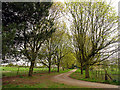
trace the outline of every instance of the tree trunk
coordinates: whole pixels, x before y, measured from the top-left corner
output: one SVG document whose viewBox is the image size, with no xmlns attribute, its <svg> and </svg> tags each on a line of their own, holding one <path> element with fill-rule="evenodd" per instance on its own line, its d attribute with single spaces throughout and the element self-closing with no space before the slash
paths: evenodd
<svg viewBox="0 0 120 90">
<path fill-rule="evenodd" d="M 2 59 L 4 63 L 6 63 L 5 60 L 5 55 L 2 55 Z"/>
<path fill-rule="evenodd" d="M 33 72 L 33 71 L 35 60 L 32 60 L 31 63 L 29 70 L 29 72 L 28 76 L 32 76 Z"/>
<path fill-rule="evenodd" d="M 69 66 L 67 62 L 67 69 L 69 69 Z"/>
<path fill-rule="evenodd" d="M 100 75 L 100 69 L 98 72 L 98 78 Z"/>
<path fill-rule="evenodd" d="M 29 65 L 28 66 L 29 62 L 27 62 L 27 63 L 27 68 Z"/>
<path fill-rule="evenodd" d="M 81 74 L 83 74 L 83 64 L 81 62 Z"/>
<path fill-rule="evenodd" d="M 107 73 L 106 69 L 105 72 L 105 80 L 108 80 Z"/>
<path fill-rule="evenodd" d="M 108 80 L 107 75 L 105 72 L 105 80 Z"/>
<path fill-rule="evenodd" d="M 19 72 L 19 67 L 18 65 L 17 76 Z"/>
<path fill-rule="evenodd" d="M 81 74 L 83 74 L 83 67 L 81 65 Z"/>
<path fill-rule="evenodd" d="M 48 65 L 49 71 L 47 72 L 51 73 L 51 60 L 50 51 L 49 53 L 49 59 L 48 57 L 49 67 Z"/>
<path fill-rule="evenodd" d="M 62 68 L 64 72 L 64 67 L 62 67 Z"/>
<path fill-rule="evenodd" d="M 97 69 L 96 71 L 96 79 L 97 77 Z"/>
<path fill-rule="evenodd" d="M 85 78 L 90 78 L 89 73 L 89 68 L 88 64 L 85 68 Z"/>
<path fill-rule="evenodd" d="M 58 66 L 57 72 L 59 72 L 59 64 L 60 66 L 59 62 L 57 66 Z"/>
<path fill-rule="evenodd" d="M 49 74 L 51 71 L 51 63 L 49 63 Z"/>
</svg>

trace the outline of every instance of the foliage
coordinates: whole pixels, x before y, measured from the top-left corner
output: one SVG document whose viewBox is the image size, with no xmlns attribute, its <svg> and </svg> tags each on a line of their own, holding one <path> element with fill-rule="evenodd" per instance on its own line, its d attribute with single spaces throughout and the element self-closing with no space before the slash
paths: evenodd
<svg viewBox="0 0 120 90">
<path fill-rule="evenodd" d="M 65 57 L 64 56 L 61 62 L 61 66 L 65 68 L 72 68 L 72 65 L 75 65 L 76 63 L 75 64 L 76 60 L 74 53 L 70 53 L 72 52 L 68 53 Z"/>
<path fill-rule="evenodd" d="M 3 25 L 2 23 L 3 28 L 3 32 L 2 39 L 3 43 L 2 46 L 3 60 L 4 60 L 8 57 L 12 58 L 13 56 L 16 60 L 16 61 L 20 60 L 24 57 L 26 61 L 30 62 L 29 75 L 30 76 L 32 76 L 33 69 L 37 63 L 41 63 L 49 68 L 49 72 L 51 71 L 52 65 L 58 68 L 58 73 L 60 67 L 65 68 L 73 68 L 75 64 L 76 65 L 81 68 L 81 73 L 82 75 L 84 68 L 85 70 L 85 77 L 89 79 L 89 70 L 95 69 L 97 65 L 104 64 L 105 66 L 105 63 L 101 63 L 99 62 L 105 61 L 117 52 L 116 46 L 117 42 L 119 39 L 117 33 L 117 26 L 118 20 L 116 14 L 111 6 L 104 1 L 100 1 L 102 2 L 65 2 L 64 4 L 59 2 L 29 2 L 31 3 L 23 2 L 20 3 L 16 2 L 4 2 L 2 7 L 3 11 L 2 15 Z M 114 62 L 115 61 L 108 63 L 110 64 Z M 117 59 L 115 63 L 119 63 L 117 61 Z M 68 19 L 65 21 L 66 17 Z"/>
<path fill-rule="evenodd" d="M 5 2 L 7 3 L 3 3 L 3 28 L 4 26 L 3 31 L 4 31 L 6 27 L 5 26 L 8 26 L 8 28 L 11 24 L 16 25 L 12 27 L 15 28 L 16 32 L 15 34 L 15 38 L 13 37 L 14 41 L 15 39 L 15 43 L 17 46 L 16 48 L 21 51 L 22 54 L 27 57 L 27 58 L 31 63 L 29 74 L 29 76 L 31 76 L 33 71 L 34 63 L 41 45 L 46 39 L 50 37 L 55 30 L 55 28 L 53 28 L 54 23 L 53 18 L 49 18 L 49 8 L 51 7 L 52 3 L 52 2 L 34 2 L 27 3 L 23 2 L 19 3 L 9 3 Z M 3 46 L 6 46 L 6 44 L 3 44 Z M 10 29 L 7 30 L 8 32 L 12 29 L 8 30 Z M 8 38 L 7 36 L 6 38 Z M 24 7 L 21 7 L 22 6 Z M 6 12 L 7 11 L 9 12 Z"/>
<path fill-rule="evenodd" d="M 71 16 L 70 22 L 71 20 L 71 31 L 73 39 L 73 44 L 75 49 L 76 55 L 76 57 L 78 61 L 81 65 L 81 70 L 82 72 L 82 68 L 85 67 L 86 73 L 86 78 L 89 78 L 89 67 L 97 63 L 105 60 L 115 53 L 117 50 L 110 46 L 116 45 L 116 43 L 118 40 L 118 36 L 117 34 L 113 35 L 112 34 L 116 33 L 117 29 L 117 24 L 118 20 L 116 14 L 111 6 L 106 3 L 105 1 L 100 1 L 102 2 L 74 2 L 66 3 L 66 6 L 68 10 L 69 11 L 67 12 L 71 14 L 70 18 Z"/>
</svg>

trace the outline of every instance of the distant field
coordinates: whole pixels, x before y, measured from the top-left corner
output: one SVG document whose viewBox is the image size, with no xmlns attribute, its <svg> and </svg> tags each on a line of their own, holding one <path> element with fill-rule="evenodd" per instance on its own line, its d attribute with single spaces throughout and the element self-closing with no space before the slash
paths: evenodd
<svg viewBox="0 0 120 90">
<path fill-rule="evenodd" d="M 2 71 L 2 75 L 3 77 L 8 76 L 16 76 L 17 74 L 18 68 L 16 67 L 0 67 L 0 68 Z M 19 70 L 18 75 L 24 75 L 28 74 L 29 70 L 29 68 L 27 67 L 20 67 Z M 33 73 L 47 73 L 48 72 L 48 68 L 34 68 Z M 55 69 L 51 69 L 51 72 L 53 72 L 57 71 L 57 68 L 53 68 Z M 65 71 L 61 71 L 59 72 L 63 72 Z"/>
</svg>

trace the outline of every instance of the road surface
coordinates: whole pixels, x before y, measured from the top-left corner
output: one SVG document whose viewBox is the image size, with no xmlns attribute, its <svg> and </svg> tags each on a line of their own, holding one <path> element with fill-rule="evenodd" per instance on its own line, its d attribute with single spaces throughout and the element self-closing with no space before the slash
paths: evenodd
<svg viewBox="0 0 120 90">
<path fill-rule="evenodd" d="M 70 72 L 60 74 L 55 76 L 51 78 L 52 81 L 62 83 L 69 85 L 82 87 L 93 88 L 118 88 L 119 87 L 120 90 L 120 87 L 118 86 L 116 85 L 105 84 L 99 83 L 89 82 L 87 81 L 77 80 L 69 77 L 69 75 L 77 70 L 78 69 L 76 69 L 69 71 Z"/>
</svg>

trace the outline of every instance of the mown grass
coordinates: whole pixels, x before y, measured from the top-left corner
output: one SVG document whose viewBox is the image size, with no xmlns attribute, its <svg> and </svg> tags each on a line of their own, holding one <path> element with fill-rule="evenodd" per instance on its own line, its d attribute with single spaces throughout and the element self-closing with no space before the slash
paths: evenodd
<svg viewBox="0 0 120 90">
<path fill-rule="evenodd" d="M 8 76 L 7 77 L 19 75 L 27 75 L 29 71 L 29 68 L 27 67 L 19 67 L 19 71 L 17 75 L 18 67 L 0 67 L 1 70 L 2 68 L 2 76 L 4 77 Z M 34 68 L 33 72 L 34 74 L 37 73 L 47 73 L 48 72 L 48 68 Z M 51 72 L 53 72 L 57 71 L 57 68 L 53 68 L 55 69 L 51 69 Z M 59 71 L 62 73 L 67 71 L 61 71 L 63 70 Z"/>
<path fill-rule="evenodd" d="M 68 85 L 62 83 L 58 83 L 50 81 L 51 80 L 47 80 L 42 83 L 37 84 L 33 85 L 24 84 L 14 85 L 16 84 L 11 84 L 3 85 L 3 88 L 80 88 L 80 87 Z"/>
<path fill-rule="evenodd" d="M 40 78 L 40 82 L 41 83 L 37 82 L 36 83 L 31 85 L 27 84 L 23 84 L 21 83 L 17 84 L 15 83 L 19 81 L 17 80 L 15 80 L 14 84 L 9 82 L 12 82 L 10 81 L 2 82 L 7 84 L 4 85 L 4 83 L 2 87 L 3 89 L 10 88 L 81 88 L 76 86 L 67 85 L 63 83 L 57 83 L 50 80 L 48 79 L 50 78 L 42 78 L 41 80 Z M 67 69 L 63 71 L 61 69 L 60 72 L 49 73 L 51 74 L 47 73 L 42 75 L 38 75 L 37 77 L 37 75 L 32 77 L 24 76 L 18 77 L 19 79 L 23 81 L 23 80 L 27 81 L 28 79 L 28 82 L 31 78 L 32 80 L 32 81 L 37 80 L 41 77 L 44 76 L 48 77 L 47 76 L 51 77 L 50 76 L 58 75 L 58 74 L 67 72 L 73 69 Z"/>
<path fill-rule="evenodd" d="M 108 77 L 108 80 L 105 81 L 105 75 L 104 71 L 100 72 L 99 70 L 99 74 L 96 74 L 96 71 L 91 71 L 89 72 L 90 76 L 90 78 L 85 78 L 85 72 L 84 70 L 82 75 L 81 75 L 80 71 L 81 73 L 80 69 L 77 69 L 75 72 L 70 75 L 70 77 L 74 78 L 75 79 L 87 81 L 94 82 L 105 83 L 110 84 L 119 85 L 120 83 L 118 80 L 118 72 L 117 74 L 115 73 L 117 72 L 112 72 L 109 70 L 108 72 L 110 73 L 111 72 L 110 76 L 114 79 L 112 80 L 111 81 Z M 116 74 L 117 75 L 113 75 L 114 74 Z"/>
</svg>

